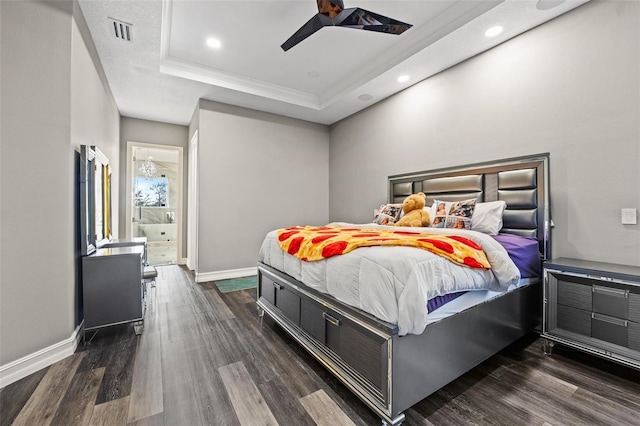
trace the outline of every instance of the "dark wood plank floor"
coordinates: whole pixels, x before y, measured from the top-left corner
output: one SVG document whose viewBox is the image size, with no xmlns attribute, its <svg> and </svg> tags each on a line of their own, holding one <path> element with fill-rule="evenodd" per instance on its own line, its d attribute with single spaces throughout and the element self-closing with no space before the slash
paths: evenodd
<svg viewBox="0 0 640 426">
<path fill-rule="evenodd" d="M 379 425 L 381 420 L 269 319 L 260 320 L 257 315 L 254 289 L 221 294 L 213 283 L 196 284 L 184 268 L 174 265 L 159 267 L 158 286 L 150 291 L 143 335 L 136 336 L 131 324 L 101 330 L 88 346 L 80 346 L 74 355 L 0 390 L 0 425 L 315 425 Z M 540 339 L 532 335 L 522 339 L 408 410 L 405 425 L 636 425 L 640 424 L 640 372 L 581 353 L 557 347 L 552 356 L 542 355 Z"/>
</svg>

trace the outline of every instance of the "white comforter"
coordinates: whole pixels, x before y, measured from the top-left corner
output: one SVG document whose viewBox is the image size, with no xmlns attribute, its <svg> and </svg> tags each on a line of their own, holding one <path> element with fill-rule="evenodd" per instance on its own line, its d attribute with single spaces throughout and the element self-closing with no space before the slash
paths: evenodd
<svg viewBox="0 0 640 426">
<path fill-rule="evenodd" d="M 459 291 L 485 289 L 503 291 L 520 279 L 519 271 L 502 246 L 490 236 L 476 231 L 430 228 L 406 228 L 404 229 L 437 234 L 462 235 L 478 243 L 484 249 L 492 270 L 475 269 L 458 265 L 445 258 L 421 249 L 408 247 L 369 247 L 359 248 L 345 255 L 334 256 L 322 261 L 306 262 L 290 255 L 280 248 L 274 231 L 268 233 L 259 251 L 259 260 L 321 292 L 330 294 L 340 301 L 363 310 L 386 322 L 397 324 L 400 335 L 422 333 L 427 323 L 427 300 L 436 296 Z M 367 228 L 398 229 L 392 227 L 370 224 L 333 223 L 331 225 Z"/>
</svg>

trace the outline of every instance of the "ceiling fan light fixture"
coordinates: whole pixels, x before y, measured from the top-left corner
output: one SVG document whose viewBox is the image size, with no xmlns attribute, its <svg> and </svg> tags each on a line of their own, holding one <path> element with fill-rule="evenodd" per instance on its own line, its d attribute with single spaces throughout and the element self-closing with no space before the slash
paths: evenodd
<svg viewBox="0 0 640 426">
<path fill-rule="evenodd" d="M 409 81 L 410 77 L 409 75 L 403 74 L 405 75 L 400 75 L 397 79 L 398 82 L 401 83 Z"/>
<path fill-rule="evenodd" d="M 215 38 L 208 38 L 206 41 L 207 46 L 213 49 L 219 49 L 222 45 L 221 41 Z"/>
<path fill-rule="evenodd" d="M 497 26 L 494 26 L 485 31 L 485 36 L 489 38 L 491 38 L 495 37 L 501 33 L 502 33 L 503 29 L 504 28 L 500 25 L 495 25 Z"/>
</svg>

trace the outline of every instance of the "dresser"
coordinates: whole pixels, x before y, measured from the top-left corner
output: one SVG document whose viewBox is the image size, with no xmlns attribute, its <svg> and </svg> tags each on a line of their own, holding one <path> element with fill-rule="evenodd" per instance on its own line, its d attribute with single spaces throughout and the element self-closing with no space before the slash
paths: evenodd
<svg viewBox="0 0 640 426">
<path fill-rule="evenodd" d="M 138 322 L 142 325 L 145 303 L 145 289 L 142 280 L 142 273 L 144 265 L 144 254 L 145 250 L 143 245 L 133 245 L 104 248 L 100 248 L 90 255 L 82 258 L 82 279 L 84 322 L 84 332 L 108 326 L 131 322 Z"/>
<path fill-rule="evenodd" d="M 148 264 L 147 253 L 147 237 L 130 237 L 132 238 L 127 238 L 113 239 L 103 244 L 98 248 L 108 248 L 121 247 L 136 246 L 138 245 L 144 248 L 143 258 L 146 264 Z"/>
<path fill-rule="evenodd" d="M 544 262 L 544 312 L 542 337 L 546 339 L 545 346 L 546 353 L 550 354 L 554 344 L 558 343 L 585 351 L 635 368 L 640 369 L 640 267 L 622 265 L 565 258 L 559 258 Z"/>
</svg>

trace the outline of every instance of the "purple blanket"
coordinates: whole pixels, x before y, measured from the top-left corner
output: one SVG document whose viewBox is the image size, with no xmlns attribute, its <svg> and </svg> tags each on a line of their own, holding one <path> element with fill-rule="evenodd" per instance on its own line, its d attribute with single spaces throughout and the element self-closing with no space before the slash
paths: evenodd
<svg viewBox="0 0 640 426">
<path fill-rule="evenodd" d="M 539 277 L 541 273 L 541 261 L 539 251 L 539 245 L 537 239 L 511 234 L 499 234 L 492 237 L 497 241 L 505 248 L 509 256 L 519 269 L 522 278 L 526 278 Z M 435 297 L 428 300 L 427 305 L 428 312 L 432 312 L 447 303 L 466 293 L 463 291 Z"/>
<path fill-rule="evenodd" d="M 432 312 L 441 306 L 449 302 L 466 293 L 466 290 L 461 292 L 451 293 L 440 296 L 437 296 L 427 301 L 427 312 Z"/>
<path fill-rule="evenodd" d="M 541 261 L 538 241 L 533 238 L 510 234 L 505 233 L 492 236 L 497 241 L 506 249 L 509 256 L 519 269 L 522 278 L 540 277 L 541 273 Z"/>
</svg>

